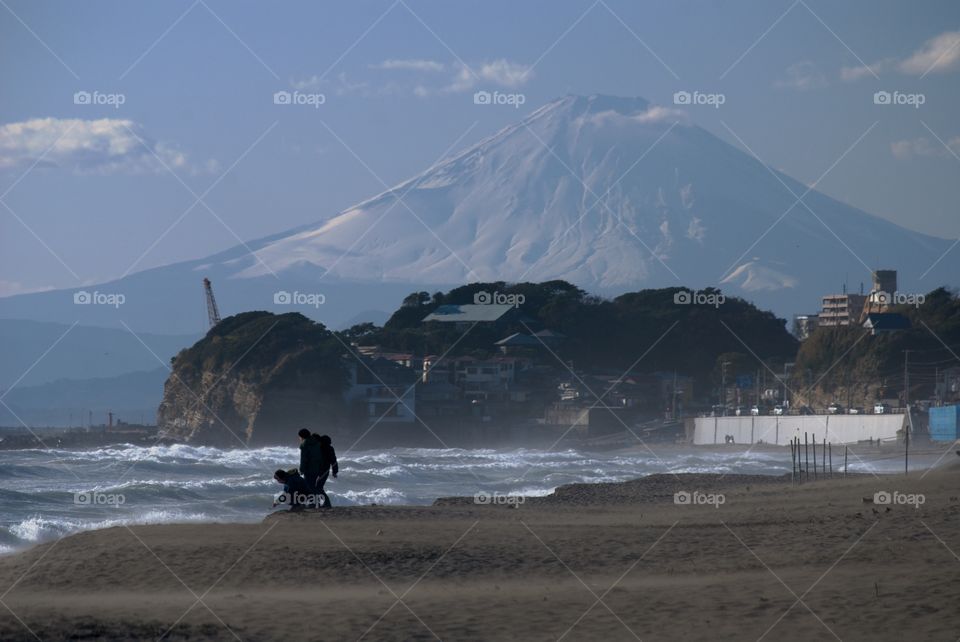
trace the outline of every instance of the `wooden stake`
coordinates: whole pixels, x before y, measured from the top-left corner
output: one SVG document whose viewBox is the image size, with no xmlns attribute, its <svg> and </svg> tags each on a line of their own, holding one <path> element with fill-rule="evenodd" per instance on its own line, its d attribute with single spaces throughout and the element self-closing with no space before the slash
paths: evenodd
<svg viewBox="0 0 960 642">
<path fill-rule="evenodd" d="M 817 467 L 816 450 L 817 442 L 811 438 L 813 449 L 813 466 L 814 478 L 816 482 L 818 476 Z"/>
</svg>

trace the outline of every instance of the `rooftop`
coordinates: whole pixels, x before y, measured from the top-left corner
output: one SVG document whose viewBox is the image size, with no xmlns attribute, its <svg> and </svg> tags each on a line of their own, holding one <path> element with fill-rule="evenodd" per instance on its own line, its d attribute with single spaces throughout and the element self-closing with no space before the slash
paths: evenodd
<svg viewBox="0 0 960 642">
<path fill-rule="evenodd" d="M 474 304 L 454 305 L 440 305 L 435 311 L 423 319 L 424 322 L 432 321 L 445 322 L 494 322 L 498 320 L 510 311 L 516 309 L 514 305 L 500 304 Z"/>
</svg>

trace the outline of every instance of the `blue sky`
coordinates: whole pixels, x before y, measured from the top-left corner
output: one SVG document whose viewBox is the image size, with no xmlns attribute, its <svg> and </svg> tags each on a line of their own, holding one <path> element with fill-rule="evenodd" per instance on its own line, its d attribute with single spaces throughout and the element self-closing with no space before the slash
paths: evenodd
<svg viewBox="0 0 960 642">
<path fill-rule="evenodd" d="M 960 109 L 960 3 L 867 1 L 667 2 L 426 2 L 262 3 L 214 0 L 152 3 L 3 0 L 0 6 L 0 295 L 107 280 L 127 272 L 204 256 L 236 244 L 328 216 L 426 168 L 441 156 L 487 136 L 543 104 L 567 93 L 633 95 L 671 106 L 677 91 L 724 94 L 722 107 L 689 106 L 690 120 L 799 179 L 834 197 L 907 227 L 946 238 L 960 237 Z M 474 105 L 477 89 L 524 95 L 521 107 Z M 878 90 L 893 94 L 918 105 L 876 105 Z M 296 92 L 305 105 L 274 104 L 276 91 Z"/>
</svg>

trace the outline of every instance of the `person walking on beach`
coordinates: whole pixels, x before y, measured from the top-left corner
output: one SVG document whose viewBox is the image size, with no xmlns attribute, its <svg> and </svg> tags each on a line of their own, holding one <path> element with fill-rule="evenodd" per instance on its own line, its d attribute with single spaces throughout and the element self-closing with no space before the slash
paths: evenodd
<svg viewBox="0 0 960 642">
<path fill-rule="evenodd" d="M 333 478 L 337 478 L 339 470 L 336 454 L 330 437 L 326 435 L 321 436 L 312 435 L 316 437 L 320 447 L 320 460 L 319 476 L 315 485 L 318 493 L 322 496 L 323 500 L 322 508 L 330 508 L 331 504 L 329 498 L 324 489 L 324 485 L 331 474 Z"/>
<path fill-rule="evenodd" d="M 319 439 L 319 435 L 310 433 L 312 432 L 305 428 L 299 431 L 298 435 L 300 439 L 300 459 L 299 470 L 300 474 L 310 488 L 310 493 L 317 494 L 317 489 L 316 483 L 321 472 L 321 465 L 322 451 Z"/>
</svg>

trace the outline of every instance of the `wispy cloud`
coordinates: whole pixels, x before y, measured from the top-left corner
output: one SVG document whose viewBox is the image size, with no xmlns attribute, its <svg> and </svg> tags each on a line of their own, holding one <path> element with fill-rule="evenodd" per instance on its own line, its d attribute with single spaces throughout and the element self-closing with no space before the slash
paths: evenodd
<svg viewBox="0 0 960 642">
<path fill-rule="evenodd" d="M 54 286 L 45 285 L 39 286 L 33 286 L 27 285 L 18 281 L 10 281 L 0 279 L 0 297 L 15 296 L 13 295 L 47 291 L 55 289 Z"/>
<path fill-rule="evenodd" d="M 481 64 L 477 73 L 480 78 L 486 81 L 503 86 L 513 88 L 521 86 L 530 80 L 532 76 L 532 72 L 530 66 L 512 62 L 504 59 L 499 59 L 492 62 Z"/>
<path fill-rule="evenodd" d="M 918 50 L 899 64 L 898 69 L 904 73 L 916 75 L 945 72 L 957 68 L 960 61 L 960 31 L 952 31 L 943 33 L 930 39 Z"/>
<path fill-rule="evenodd" d="M 884 71 L 895 70 L 904 74 L 922 76 L 932 73 L 942 73 L 960 68 L 960 31 L 948 31 L 928 39 L 921 47 L 904 59 L 886 58 L 871 64 L 840 68 L 840 78 L 845 81 L 855 81 L 868 76 L 874 76 Z"/>
<path fill-rule="evenodd" d="M 434 90 L 434 93 L 455 93 L 471 91 L 481 85 L 487 85 L 510 88 L 517 88 L 529 81 L 533 75 L 531 67 L 503 59 L 493 61 L 470 67 L 460 64 L 456 66 L 456 72 L 450 83 L 441 88 Z M 423 86 L 421 86 L 421 94 L 423 94 Z"/>
<path fill-rule="evenodd" d="M 11 123 L 0 126 L 0 168 L 9 168 L 36 163 L 40 166 L 65 168 L 80 173 L 139 173 L 164 171 L 168 168 L 195 173 L 217 170 L 215 161 L 209 161 L 200 166 L 193 164 L 185 154 L 169 143 L 153 140 L 144 133 L 142 126 L 132 120 L 107 118 L 94 120 L 53 118 L 49 117 Z"/>
<path fill-rule="evenodd" d="M 391 70 L 400 70 L 426 72 L 440 72 L 446 70 L 446 64 L 437 61 L 424 59 L 388 59 L 376 64 L 370 65 L 370 69 Z"/>
<path fill-rule="evenodd" d="M 335 78 L 322 78 L 315 75 L 292 81 L 291 85 L 294 89 L 303 90 L 324 87 L 339 95 L 352 94 L 371 96 L 395 95 L 407 93 L 422 97 L 456 93 L 469 92 L 481 87 L 498 88 L 518 88 L 533 79 L 532 67 L 502 58 L 469 65 L 457 61 L 448 63 L 427 59 L 387 59 L 366 67 L 373 72 L 367 79 L 348 81 L 346 74 L 342 72 Z"/>
<path fill-rule="evenodd" d="M 960 154 L 960 135 L 945 141 L 947 148 L 938 141 L 933 141 L 925 137 L 896 141 L 891 144 L 891 151 L 895 157 L 901 160 L 907 160 L 916 157 L 947 157 Z"/>
<path fill-rule="evenodd" d="M 803 91 L 808 90 L 826 87 L 828 83 L 824 74 L 818 70 L 815 64 L 811 61 L 802 61 L 791 65 L 786 69 L 785 76 L 774 83 L 776 87 L 799 90 Z"/>
<path fill-rule="evenodd" d="M 885 59 L 869 65 L 842 67 L 840 71 L 840 79 L 847 82 L 859 80 L 866 77 L 874 77 L 895 63 L 895 59 Z"/>
<path fill-rule="evenodd" d="M 585 117 L 589 123 L 599 125 L 607 124 L 616 125 L 627 125 L 635 123 L 646 124 L 673 123 L 689 123 L 688 113 L 683 110 L 657 105 L 652 105 L 644 110 L 629 114 L 625 114 L 612 110 L 600 112 Z"/>
</svg>

